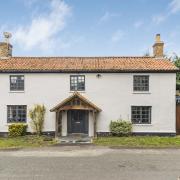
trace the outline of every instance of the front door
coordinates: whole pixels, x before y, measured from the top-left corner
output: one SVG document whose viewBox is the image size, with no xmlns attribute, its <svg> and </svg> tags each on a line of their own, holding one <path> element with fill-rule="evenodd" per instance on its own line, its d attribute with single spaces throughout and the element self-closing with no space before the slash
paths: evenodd
<svg viewBox="0 0 180 180">
<path fill-rule="evenodd" d="M 88 115 L 89 115 L 88 111 L 82 110 L 69 110 L 67 113 L 67 121 L 68 133 L 81 133 L 88 134 Z"/>
</svg>

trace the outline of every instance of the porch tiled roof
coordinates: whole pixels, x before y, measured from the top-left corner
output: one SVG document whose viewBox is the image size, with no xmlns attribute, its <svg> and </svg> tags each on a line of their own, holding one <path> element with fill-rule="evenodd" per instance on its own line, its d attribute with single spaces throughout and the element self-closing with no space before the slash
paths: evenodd
<svg viewBox="0 0 180 180">
<path fill-rule="evenodd" d="M 140 72 L 138 71 L 145 72 L 151 72 L 149 71 L 158 72 L 174 72 L 178 70 L 173 63 L 166 59 L 162 58 L 162 59 L 151 57 L 13 57 L 6 59 L 0 59 L 0 72 Z"/>
<path fill-rule="evenodd" d="M 63 109 L 64 105 L 65 107 L 66 105 L 66 104 L 75 98 L 77 98 L 84 102 L 86 104 L 94 110 L 98 112 L 102 111 L 101 110 L 100 108 L 86 98 L 79 93 L 78 92 L 74 92 L 76 93 L 72 93 L 74 94 L 70 96 L 65 99 L 50 110 L 51 112 L 61 110 L 63 110 L 61 109 L 65 110 L 69 110 L 69 109 Z M 72 108 L 74 107 L 69 106 L 70 110 Z"/>
</svg>

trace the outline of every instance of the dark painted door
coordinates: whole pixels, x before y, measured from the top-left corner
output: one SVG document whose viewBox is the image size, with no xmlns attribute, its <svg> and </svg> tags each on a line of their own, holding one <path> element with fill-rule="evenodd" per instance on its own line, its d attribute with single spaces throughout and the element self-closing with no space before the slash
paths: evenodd
<svg viewBox="0 0 180 180">
<path fill-rule="evenodd" d="M 71 111 L 68 111 L 67 115 L 68 125 L 67 123 L 68 127 L 68 133 L 81 133 L 88 134 L 88 111 L 80 110 L 70 110 Z"/>
<path fill-rule="evenodd" d="M 176 107 L 176 132 L 179 136 L 180 134 L 180 104 L 177 104 Z"/>
</svg>

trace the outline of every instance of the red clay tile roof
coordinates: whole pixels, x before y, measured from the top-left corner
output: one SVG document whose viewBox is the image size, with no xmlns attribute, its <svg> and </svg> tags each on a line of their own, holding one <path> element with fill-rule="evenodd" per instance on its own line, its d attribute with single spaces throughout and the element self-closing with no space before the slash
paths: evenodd
<svg viewBox="0 0 180 180">
<path fill-rule="evenodd" d="M 90 101 L 85 97 L 83 96 L 78 92 L 74 92 L 73 95 L 70 96 L 54 107 L 50 110 L 51 112 L 59 110 L 62 108 L 63 110 L 63 106 L 66 106 L 66 102 L 67 103 L 74 99 L 75 98 L 77 98 L 81 100 L 86 104 L 92 108 L 93 109 L 97 111 L 98 112 L 102 111 L 101 110 L 100 108 Z M 73 106 L 69 106 L 70 109 L 73 109 Z M 77 106 L 75 107 L 79 107 L 81 106 Z"/>
<path fill-rule="evenodd" d="M 178 70 L 173 64 L 173 63 L 166 59 L 157 59 L 153 57 L 12 57 L 8 59 L 0 59 L 0 72 L 152 72 L 174 72 Z"/>
</svg>

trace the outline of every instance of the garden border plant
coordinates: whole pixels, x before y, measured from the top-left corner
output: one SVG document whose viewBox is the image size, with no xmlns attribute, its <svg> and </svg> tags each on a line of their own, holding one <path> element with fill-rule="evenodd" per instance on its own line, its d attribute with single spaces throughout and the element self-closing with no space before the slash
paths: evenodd
<svg viewBox="0 0 180 180">
<path fill-rule="evenodd" d="M 43 128 L 44 126 L 44 122 L 46 110 L 45 106 L 43 105 L 36 104 L 33 108 L 29 110 L 29 115 L 31 119 L 31 122 L 30 123 L 32 128 L 37 135 L 41 135 L 42 133 Z"/>
<path fill-rule="evenodd" d="M 11 137 L 15 137 L 22 136 L 26 135 L 26 132 L 28 125 L 24 123 L 13 123 L 9 125 L 8 126 L 8 132 L 9 130 L 8 136 Z"/>
<path fill-rule="evenodd" d="M 128 121 L 122 120 L 117 120 L 115 121 L 111 121 L 110 124 L 110 130 L 113 136 L 120 136 L 118 137 L 124 136 L 128 136 L 132 134 L 132 123 Z"/>
</svg>

